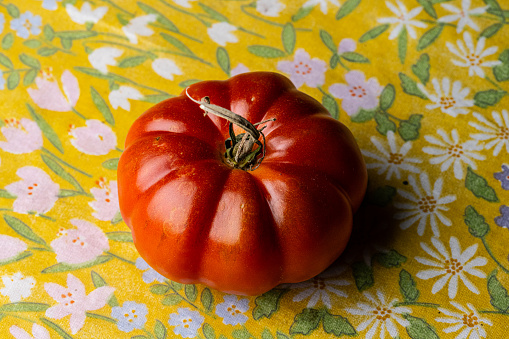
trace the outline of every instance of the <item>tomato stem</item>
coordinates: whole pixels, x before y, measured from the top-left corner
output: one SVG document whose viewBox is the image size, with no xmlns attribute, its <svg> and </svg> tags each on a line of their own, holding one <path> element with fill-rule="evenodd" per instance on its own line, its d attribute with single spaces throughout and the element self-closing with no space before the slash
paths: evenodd
<svg viewBox="0 0 509 339">
<path fill-rule="evenodd" d="M 188 93 L 186 87 L 186 94 L 189 99 L 198 104 L 201 109 L 205 111 L 205 116 L 209 113 L 225 119 L 229 121 L 229 132 L 230 138 L 225 141 L 226 147 L 225 158 L 227 164 L 235 168 L 252 171 L 259 167 L 265 156 L 265 136 L 262 131 L 266 126 L 258 130 L 256 126 L 272 121 L 277 119 L 270 119 L 257 123 L 253 124 L 243 117 L 223 107 L 217 105 L 211 104 L 209 96 L 205 96 L 199 101 L 191 97 Z M 233 123 L 248 132 L 235 135 L 233 130 Z M 259 141 L 261 135 L 263 142 Z M 258 147 L 254 148 L 255 143 Z"/>
</svg>

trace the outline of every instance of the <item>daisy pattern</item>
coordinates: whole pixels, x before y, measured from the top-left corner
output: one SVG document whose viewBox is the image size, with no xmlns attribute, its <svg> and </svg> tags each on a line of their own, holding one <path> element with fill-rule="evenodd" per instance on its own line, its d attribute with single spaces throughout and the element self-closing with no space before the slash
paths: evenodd
<svg viewBox="0 0 509 339">
<path fill-rule="evenodd" d="M 405 219 L 399 226 L 403 230 L 408 228 L 418 221 L 417 233 L 421 236 L 423 235 L 429 218 L 432 231 L 434 235 L 438 237 L 440 233 L 438 227 L 437 218 L 443 224 L 447 226 L 453 225 L 450 219 L 443 215 L 441 211 L 448 211 L 449 209 L 446 205 L 456 200 L 456 195 L 449 195 L 442 197 L 443 178 L 438 178 L 432 188 L 427 174 L 423 171 L 420 175 L 420 185 L 423 191 L 422 192 L 413 176 L 409 176 L 408 181 L 414 193 L 409 192 L 405 190 L 398 189 L 398 194 L 409 201 L 405 202 L 395 202 L 395 207 L 404 210 L 395 214 L 394 218 L 400 220 Z"/>
<path fill-rule="evenodd" d="M 486 274 L 475 267 L 487 265 L 487 259 L 480 256 L 473 258 L 477 250 L 478 244 L 474 244 L 467 248 L 462 253 L 460 244 L 457 238 L 452 236 L 449 241 L 450 251 L 448 251 L 443 243 L 436 237 L 430 238 L 435 249 L 422 242 L 420 244 L 422 249 L 432 258 L 430 259 L 422 257 L 415 257 L 416 261 L 424 265 L 431 266 L 431 269 L 419 271 L 416 275 L 419 279 L 427 280 L 440 277 L 434 284 L 431 292 L 435 294 L 440 291 L 448 284 L 448 295 L 450 299 L 454 299 L 458 293 L 459 279 L 472 292 L 476 294 L 480 293 L 478 289 L 467 277 L 465 273 L 481 278 L 485 278 Z"/>
<path fill-rule="evenodd" d="M 379 162 L 373 163 L 369 163 L 366 165 L 368 169 L 378 169 L 377 175 L 380 175 L 387 172 L 385 179 L 389 181 L 394 173 L 397 179 L 401 178 L 400 170 L 405 170 L 414 173 L 418 173 L 421 171 L 416 167 L 413 164 L 422 162 L 422 160 L 415 158 L 409 158 L 405 156 L 410 150 L 412 146 L 411 142 L 409 141 L 405 143 L 400 147 L 398 147 L 395 136 L 394 131 L 387 131 L 387 138 L 388 150 L 385 145 L 385 144 L 376 137 L 371 137 L 371 141 L 378 151 L 380 153 L 375 153 L 361 149 L 362 154 L 367 157 L 377 160 Z"/>
<path fill-rule="evenodd" d="M 494 46 L 488 48 L 484 51 L 486 38 L 482 37 L 478 39 L 477 46 L 475 45 L 471 35 L 468 31 L 463 32 L 463 41 L 457 39 L 457 48 L 451 43 L 447 41 L 446 45 L 450 52 L 460 58 L 461 60 L 452 59 L 452 63 L 457 66 L 464 67 L 468 67 L 469 71 L 467 75 L 472 76 L 476 75 L 482 78 L 485 78 L 485 73 L 482 67 L 493 67 L 502 63 L 498 60 L 494 61 L 485 61 L 486 57 L 494 54 L 498 51 L 498 47 Z"/>
<path fill-rule="evenodd" d="M 476 170 L 477 166 L 472 159 L 479 160 L 486 160 L 485 156 L 477 153 L 483 149 L 483 145 L 479 145 L 476 140 L 469 140 L 460 144 L 458 131 L 455 129 L 451 131 L 451 137 L 444 130 L 440 129 L 437 132 L 442 140 L 430 135 L 426 135 L 425 138 L 428 142 L 434 145 L 436 147 L 425 147 L 421 150 L 426 153 L 436 156 L 430 159 L 430 164 L 441 164 L 441 171 L 443 172 L 448 170 L 452 164 L 455 178 L 460 180 L 464 178 L 464 163 Z"/>
<path fill-rule="evenodd" d="M 308 308 L 313 307 L 321 300 L 324 305 L 331 309 L 332 307 L 329 293 L 331 293 L 341 297 L 347 297 L 347 294 L 336 287 L 351 285 L 349 281 L 344 279 L 339 279 L 338 276 L 342 274 L 346 270 L 346 266 L 340 266 L 335 268 L 331 268 L 311 279 L 306 281 L 294 284 L 288 284 L 287 287 L 294 289 L 304 289 L 293 298 L 293 302 L 299 302 L 308 298 L 310 298 L 307 305 Z"/>
<path fill-rule="evenodd" d="M 328 2 L 337 7 L 341 6 L 338 0 L 309 0 L 302 6 L 305 8 L 310 7 L 314 7 L 318 5 L 320 6 L 320 10 L 321 10 L 323 14 L 327 14 L 328 10 Z"/>
<path fill-rule="evenodd" d="M 399 336 L 399 331 L 395 323 L 405 327 L 409 325 L 408 321 L 402 318 L 401 314 L 406 313 L 410 313 L 413 311 L 406 307 L 396 306 L 392 306 L 399 300 L 395 299 L 388 303 L 381 291 L 376 291 L 376 299 L 370 292 L 364 292 L 363 296 L 369 300 L 370 304 L 362 303 L 364 302 L 357 303 L 357 308 L 345 308 L 346 311 L 353 315 L 369 317 L 357 326 L 356 329 L 359 332 L 365 331 L 369 326 L 369 330 L 364 334 L 364 338 L 369 339 L 374 337 L 380 327 L 380 338 L 384 338 L 386 330 L 392 338 Z"/>
<path fill-rule="evenodd" d="M 432 83 L 436 94 L 430 94 L 421 83 L 417 84 L 418 88 L 434 103 L 426 105 L 426 109 L 431 110 L 438 108 L 440 108 L 442 112 L 456 118 L 460 114 L 466 114 L 470 111 L 465 107 L 471 107 L 475 104 L 473 100 L 467 100 L 466 98 L 470 92 L 470 88 L 462 88 L 461 81 L 454 81 L 451 93 L 451 84 L 449 78 L 444 77 L 441 82 L 436 78 L 432 79 Z"/>
<path fill-rule="evenodd" d="M 395 39 L 402 31 L 405 27 L 408 32 L 411 38 L 416 39 L 417 35 L 414 27 L 422 28 L 426 28 L 428 26 L 426 24 L 420 21 L 416 20 L 411 20 L 414 18 L 421 12 L 423 8 L 419 6 L 413 9 L 409 12 L 406 7 L 400 0 L 396 1 L 397 7 L 392 3 L 388 1 L 385 2 L 386 6 L 390 9 L 390 11 L 396 15 L 395 17 L 386 17 L 377 19 L 378 22 L 382 24 L 398 24 L 391 32 L 389 36 L 389 40 Z"/>
<path fill-rule="evenodd" d="M 449 4 L 440 4 L 443 8 L 453 13 L 454 14 L 447 15 L 438 19 L 438 22 L 449 23 L 453 22 L 458 20 L 457 27 L 457 33 L 461 33 L 466 26 L 470 27 L 476 31 L 479 31 L 479 28 L 475 22 L 471 18 L 471 16 L 476 16 L 485 13 L 487 8 L 489 8 L 489 6 L 478 7 L 470 10 L 471 0 L 462 0 L 461 5 L 461 9 L 453 5 Z"/>
<path fill-rule="evenodd" d="M 450 303 L 459 311 L 451 311 L 448 309 L 440 307 L 438 310 L 448 317 L 440 317 L 435 319 L 435 321 L 452 325 L 452 326 L 443 329 L 443 332 L 448 333 L 461 331 L 455 338 L 466 338 L 464 339 L 473 338 L 484 338 L 488 335 L 482 325 L 492 326 L 494 324 L 488 319 L 482 318 L 472 304 L 468 303 L 466 308 L 456 302 L 452 301 Z"/>
<path fill-rule="evenodd" d="M 472 121 L 468 124 L 474 127 L 482 133 L 471 134 L 472 138 L 479 141 L 488 141 L 483 148 L 488 149 L 493 148 L 493 156 L 498 156 L 501 150 L 505 147 L 508 154 L 509 152 L 509 115 L 507 110 L 502 110 L 502 114 L 495 111 L 492 112 L 493 122 L 489 120 L 481 114 L 476 112 L 473 115 L 480 123 Z"/>
</svg>

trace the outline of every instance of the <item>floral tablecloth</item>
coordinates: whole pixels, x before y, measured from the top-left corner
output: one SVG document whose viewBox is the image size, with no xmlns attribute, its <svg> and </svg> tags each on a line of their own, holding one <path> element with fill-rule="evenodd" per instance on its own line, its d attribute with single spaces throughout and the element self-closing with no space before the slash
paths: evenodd
<svg viewBox="0 0 509 339">
<path fill-rule="evenodd" d="M 509 334 L 509 263 L 508 259 L 509 197 L 509 3 L 504 0 L 304 0 L 300 1 L 252 0 L 89 0 L 0 0 L 0 150 L 0 338 L 237 338 L 328 338 L 356 336 L 362 338 L 506 338 Z M 128 128 L 139 115 L 155 103 L 178 94 L 198 80 L 225 79 L 239 73 L 264 69 L 287 75 L 299 89 L 314 97 L 355 134 L 369 169 L 369 188 L 364 202 L 356 217 L 354 233 L 346 252 L 325 272 L 306 282 L 282 285 L 258 297 L 231 296 L 200 285 L 185 285 L 165 279 L 138 256 L 129 231 L 119 214 L 116 169 Z"/>
</svg>

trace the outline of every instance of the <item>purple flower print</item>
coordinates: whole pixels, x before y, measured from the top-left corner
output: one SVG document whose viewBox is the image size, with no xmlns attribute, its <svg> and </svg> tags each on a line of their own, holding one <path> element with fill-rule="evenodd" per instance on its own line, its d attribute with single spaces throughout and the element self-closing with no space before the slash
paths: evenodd
<svg viewBox="0 0 509 339">
<path fill-rule="evenodd" d="M 278 70 L 290 75 L 290 79 L 298 89 L 300 87 L 305 83 L 310 87 L 316 87 L 324 84 L 325 80 L 325 72 L 327 69 L 327 65 L 324 61 L 317 58 L 311 59 L 309 54 L 303 49 L 299 49 L 295 52 L 294 61 L 282 61 L 278 62 L 277 67 Z"/>
<path fill-rule="evenodd" d="M 341 54 L 347 52 L 352 52 L 356 50 L 356 41 L 352 39 L 348 38 L 345 38 L 340 41 L 338 48 L 338 54 Z"/>
<path fill-rule="evenodd" d="M 13 204 L 13 212 L 26 214 L 29 212 L 34 212 L 39 214 L 48 212 L 53 206 L 58 199 L 59 187 L 57 183 L 53 182 L 49 175 L 44 172 L 43 170 L 36 167 L 28 166 L 18 169 L 16 173 L 22 180 L 8 185 L 5 188 L 9 193 L 17 197 Z"/>
<path fill-rule="evenodd" d="M 111 316 L 117 320 L 117 326 L 121 331 L 126 332 L 130 332 L 136 329 L 142 329 L 146 323 L 147 319 L 148 310 L 145 304 L 139 303 L 132 301 L 125 301 L 122 307 L 118 306 L 113 307 L 111 312 Z"/>
<path fill-rule="evenodd" d="M 5 119 L 5 126 L 1 127 L 1 131 L 7 141 L 0 141 L 0 148 L 8 153 L 19 154 L 30 153 L 41 148 L 43 145 L 42 133 L 37 123 L 29 119 L 23 118 L 19 120 L 13 118 L 9 119 Z"/>
<path fill-rule="evenodd" d="M 155 281 L 162 282 L 160 283 L 165 282 L 166 278 L 150 267 L 146 261 L 140 257 L 136 261 L 136 268 L 146 272 L 143 272 L 142 277 L 143 281 L 148 284 L 153 282 Z"/>
<path fill-rule="evenodd" d="M 509 206 L 503 205 L 502 205 L 499 210 L 501 214 L 501 215 L 497 217 L 494 219 L 496 224 L 501 227 L 508 228 L 509 228 Z"/>
<path fill-rule="evenodd" d="M 55 250 L 56 256 L 56 261 L 71 264 L 78 264 L 88 262 L 94 259 L 105 251 L 109 251 L 109 245 L 108 240 L 103 231 L 93 224 L 84 220 L 78 219 L 70 219 L 71 224 L 78 228 L 66 230 L 62 228 L 59 233 L 60 236 L 51 242 L 51 247 Z"/>
<path fill-rule="evenodd" d="M 28 88 L 27 90 L 29 95 L 32 99 L 40 108 L 60 112 L 66 112 L 71 111 L 78 101 L 80 94 L 80 90 L 77 78 L 68 70 L 64 71 L 60 79 L 60 83 L 56 80 L 52 72 L 52 68 L 46 68 L 40 71 L 40 75 L 36 77 L 35 82 L 37 88 Z"/>
<path fill-rule="evenodd" d="M 498 172 L 494 174 L 494 178 L 500 181 L 503 189 L 505 190 L 509 190 L 509 166 L 507 165 L 502 165 L 502 172 Z"/>
<path fill-rule="evenodd" d="M 342 107 L 349 116 L 356 115 L 361 108 L 368 110 L 376 108 L 378 104 L 378 98 L 383 88 L 379 84 L 377 79 L 373 77 L 366 81 L 365 76 L 363 72 L 354 70 L 349 72 L 345 75 L 345 79 L 348 85 L 336 83 L 330 86 L 329 91 L 333 96 L 342 100 Z"/>
</svg>

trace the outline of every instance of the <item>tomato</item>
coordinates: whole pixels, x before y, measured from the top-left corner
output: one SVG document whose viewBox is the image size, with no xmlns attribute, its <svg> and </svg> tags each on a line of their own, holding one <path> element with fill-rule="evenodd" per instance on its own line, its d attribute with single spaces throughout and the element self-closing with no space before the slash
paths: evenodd
<svg viewBox="0 0 509 339">
<path fill-rule="evenodd" d="M 261 294 L 282 283 L 300 282 L 311 278 L 327 268 L 344 250 L 352 230 L 352 217 L 363 199 L 367 183 L 367 171 L 360 151 L 351 132 L 340 122 L 332 118 L 327 110 L 313 98 L 297 90 L 287 77 L 271 72 L 254 72 L 237 75 L 225 81 L 206 81 L 190 85 L 182 95 L 164 101 L 150 108 L 134 122 L 126 137 L 125 148 L 118 165 L 118 184 L 121 215 L 132 231 L 135 247 L 150 266 L 167 278 L 183 283 L 200 283 L 228 293 L 247 295 Z M 232 111 L 250 123 L 253 134 L 221 117 L 206 112 L 202 109 L 212 105 Z M 244 154 L 237 153 L 247 144 Z"/>
</svg>

